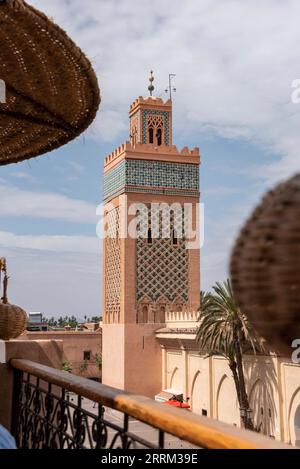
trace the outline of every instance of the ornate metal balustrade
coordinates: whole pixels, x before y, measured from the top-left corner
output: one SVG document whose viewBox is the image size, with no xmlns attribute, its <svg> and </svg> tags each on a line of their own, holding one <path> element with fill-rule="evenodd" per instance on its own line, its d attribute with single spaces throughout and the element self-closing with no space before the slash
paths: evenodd
<svg viewBox="0 0 300 469">
<path fill-rule="evenodd" d="M 152 449 L 164 447 L 164 435 L 163 431 L 157 431 L 157 445 L 153 444 L 130 432 L 130 423 L 129 414 L 123 413 L 120 424 L 113 423 L 111 419 L 105 417 L 105 407 L 100 403 L 94 402 L 93 407 L 93 412 L 84 407 L 84 397 L 76 394 L 74 400 L 65 387 L 58 387 L 50 382 L 46 382 L 28 372 L 16 371 L 16 394 L 14 424 L 14 433 L 18 447 L 24 449 L 96 449 L 107 448 L 112 449 L 147 448 Z M 89 407 L 91 407 L 92 401 L 88 401 Z"/>
<path fill-rule="evenodd" d="M 86 448 L 91 449 L 111 448 L 122 449 L 147 448 L 152 449 L 164 448 L 167 434 L 179 439 L 201 448 L 289 448 L 259 434 L 242 430 L 202 417 L 198 417 L 185 410 L 170 408 L 145 397 L 132 395 L 68 373 L 25 360 L 13 359 L 10 364 L 14 369 L 14 385 L 12 430 L 19 448 L 30 449 L 82 449 Z M 147 433 L 147 440 L 137 433 L 142 430 L 136 428 L 137 421 L 148 429 L 146 433 L 143 426 L 142 434 Z M 70 393 L 75 397 L 71 400 Z"/>
<path fill-rule="evenodd" d="M 100 404 L 96 404 L 95 414 L 90 412 L 82 407 L 82 396 L 76 396 L 76 402 L 72 403 L 66 390 L 62 388 L 58 396 L 52 392 L 52 386 L 49 382 L 46 390 L 42 389 L 39 378 L 32 379 L 31 375 L 25 374 L 21 387 L 19 402 L 19 411 L 16 429 L 16 438 L 18 447 L 25 449 L 87 449 L 115 448 L 119 449 L 140 448 L 152 448 L 163 447 L 163 433 L 159 432 L 160 437 L 158 445 L 156 446 L 129 432 L 129 416 L 124 413 L 122 425 L 116 425 L 105 418 L 105 408 Z M 110 430 L 113 434 L 109 439 Z"/>
</svg>

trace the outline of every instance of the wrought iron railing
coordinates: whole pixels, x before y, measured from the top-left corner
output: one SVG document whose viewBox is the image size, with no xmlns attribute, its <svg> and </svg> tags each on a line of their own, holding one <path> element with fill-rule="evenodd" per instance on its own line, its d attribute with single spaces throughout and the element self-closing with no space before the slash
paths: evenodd
<svg viewBox="0 0 300 469">
<path fill-rule="evenodd" d="M 273 448 L 288 447 L 255 433 L 242 430 L 202 417 L 194 415 L 187 410 L 170 408 L 145 397 L 132 395 L 77 376 L 26 360 L 15 359 L 10 362 L 14 370 L 14 387 L 12 425 L 12 432 L 20 449 L 58 449 L 62 448 L 77 449 L 87 448 L 91 449 L 110 448 L 128 449 L 141 448 L 157 449 L 166 447 L 172 434 L 172 447 L 227 448 Z"/>
</svg>

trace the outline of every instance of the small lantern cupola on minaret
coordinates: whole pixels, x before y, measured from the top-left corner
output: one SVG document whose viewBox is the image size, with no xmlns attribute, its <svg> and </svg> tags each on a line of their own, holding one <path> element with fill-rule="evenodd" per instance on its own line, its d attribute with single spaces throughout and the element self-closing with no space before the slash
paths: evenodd
<svg viewBox="0 0 300 469">
<path fill-rule="evenodd" d="M 171 146 L 172 144 L 172 103 L 170 99 L 165 102 L 160 98 L 153 96 L 153 93 L 155 88 L 153 83 L 155 79 L 152 69 L 149 78 L 150 85 L 149 83 L 148 90 L 151 96 L 145 97 L 140 97 L 131 105 L 129 113 L 130 119 L 130 137 L 131 143 L 135 146 L 138 144 L 153 145 L 154 147 Z"/>
</svg>

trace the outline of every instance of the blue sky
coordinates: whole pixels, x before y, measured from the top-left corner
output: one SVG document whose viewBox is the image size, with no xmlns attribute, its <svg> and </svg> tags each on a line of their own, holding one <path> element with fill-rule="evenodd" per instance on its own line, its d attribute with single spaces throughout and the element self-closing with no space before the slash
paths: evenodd
<svg viewBox="0 0 300 469">
<path fill-rule="evenodd" d="M 300 39 L 300 4 L 298 0 L 264 0 L 188 0 L 184 2 L 177 0 L 129 0 L 125 2 L 118 0 L 37 0 L 29 2 L 50 16 L 67 31 L 91 59 L 99 79 L 102 101 L 96 121 L 85 134 L 72 143 L 48 155 L 16 165 L 0 168 L 0 254 L 7 256 L 11 278 L 9 299 L 30 311 L 41 311 L 48 315 L 73 314 L 79 317 L 101 313 L 101 243 L 96 237 L 96 207 L 102 198 L 102 170 L 104 156 L 128 138 L 128 111 L 130 103 L 138 96 L 146 94 L 149 69 L 153 69 L 156 76 L 156 95 L 163 97 L 169 73 L 176 73 L 174 104 L 173 139 L 178 148 L 199 146 L 202 155 L 201 176 L 202 200 L 205 204 L 205 241 L 201 261 L 202 288 L 209 289 L 213 283 L 226 277 L 230 250 L 239 229 L 266 189 L 299 170 L 300 124 L 300 106 L 291 102 L 291 82 L 300 77 L 299 49 Z"/>
</svg>

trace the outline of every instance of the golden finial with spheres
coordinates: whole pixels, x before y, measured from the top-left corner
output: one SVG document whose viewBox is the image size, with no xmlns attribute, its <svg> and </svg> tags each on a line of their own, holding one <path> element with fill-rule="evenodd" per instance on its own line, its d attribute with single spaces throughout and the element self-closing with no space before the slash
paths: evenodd
<svg viewBox="0 0 300 469">
<path fill-rule="evenodd" d="M 148 89 L 150 93 L 150 96 L 152 96 L 154 89 L 155 89 L 153 83 L 155 79 L 154 75 L 152 70 L 151 69 L 149 79 L 150 85 L 149 83 Z"/>
</svg>

